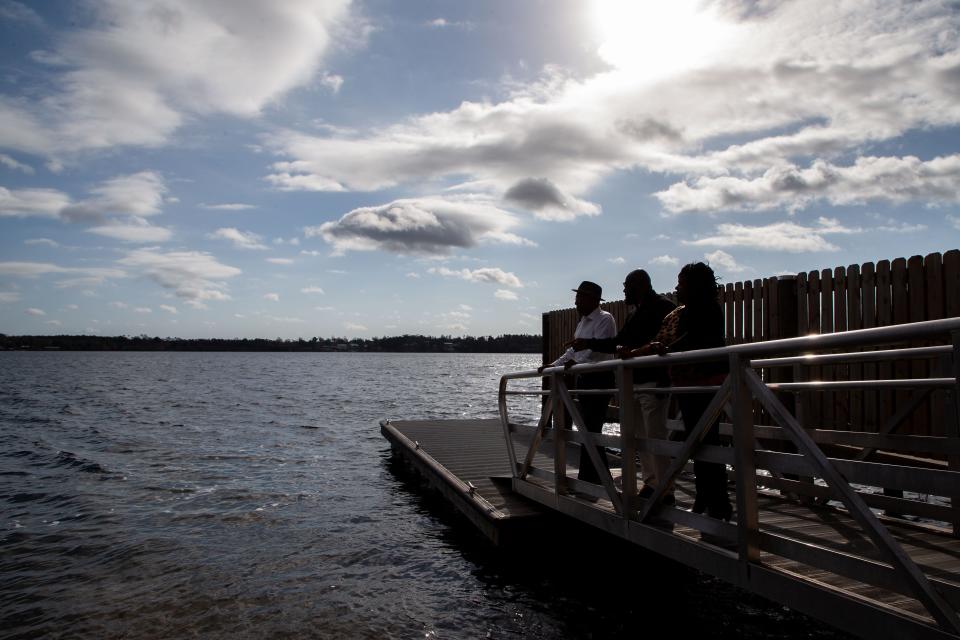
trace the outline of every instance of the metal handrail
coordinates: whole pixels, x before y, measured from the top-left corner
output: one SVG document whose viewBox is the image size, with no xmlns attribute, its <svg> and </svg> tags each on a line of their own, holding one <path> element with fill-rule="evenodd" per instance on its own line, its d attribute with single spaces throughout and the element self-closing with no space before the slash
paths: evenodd
<svg viewBox="0 0 960 640">
<path fill-rule="evenodd" d="M 809 351 L 848 347 L 899 343 L 932 338 L 960 330 L 960 318 L 952 318 L 849 331 L 839 333 L 814 335 L 721 347 L 661 355 L 644 356 L 636 358 L 607 360 L 596 363 L 577 364 L 569 368 L 561 366 L 544 368 L 542 372 L 531 370 L 508 373 L 503 376 L 508 379 L 516 379 L 543 376 L 559 373 L 585 373 L 617 370 L 622 367 L 632 369 L 727 360 L 731 355 L 748 361 L 760 356 L 793 352 Z"/>
<path fill-rule="evenodd" d="M 751 403 L 759 402 L 800 452 L 817 477 L 823 477 L 899 577 L 902 587 L 919 599 L 942 628 L 960 634 L 960 619 L 845 478 L 773 391 L 810 391 L 855 388 L 889 389 L 918 388 L 926 395 L 933 389 L 946 389 L 950 419 L 960 423 L 956 397 L 960 395 L 960 317 L 823 335 L 817 335 L 652 356 L 507 373 L 501 377 L 499 399 L 500 412 L 516 489 L 524 483 L 527 473 L 553 479 L 555 494 L 567 493 L 569 487 L 609 498 L 617 516 L 644 525 L 673 481 L 700 448 L 702 438 L 722 412 L 730 413 L 733 422 L 734 466 L 737 476 L 737 524 L 738 560 L 746 565 L 759 561 L 760 535 L 756 489 L 756 448 Z M 715 393 L 713 399 L 674 457 L 666 476 L 648 499 L 637 501 L 635 450 L 631 397 L 638 393 L 669 393 L 682 391 Z M 623 490 L 618 492 L 609 473 L 603 474 L 596 449 L 596 435 L 584 430 L 582 417 L 563 378 L 567 373 L 578 374 L 604 371 L 617 371 L 617 389 L 584 390 L 580 393 L 619 393 L 623 476 Z M 888 361 L 894 358 L 944 358 L 950 370 L 933 377 L 887 380 L 820 381 L 771 383 L 762 380 L 756 368 L 858 361 Z M 542 376 L 552 381 L 548 392 L 534 392 L 547 400 L 523 464 L 518 464 L 506 403 L 507 395 L 526 395 L 530 392 L 507 392 L 508 381 Z M 576 438 L 601 476 L 602 489 L 567 478 L 563 448 L 568 439 L 563 428 L 553 431 L 554 474 L 532 468 L 533 457 L 553 415 L 563 423 L 566 411 L 580 431 Z M 634 388 L 627 373 L 630 369 L 728 361 L 730 374 L 721 386 Z M 910 347 L 878 351 L 771 358 L 779 354 L 856 347 L 874 347 L 949 336 L 951 347 Z M 924 398 L 918 394 L 887 425 L 895 425 Z M 682 517 L 685 522 L 715 528 L 710 519 L 690 514 Z M 952 496 L 955 532 L 960 524 L 960 496 Z M 950 435 L 955 436 L 960 427 L 954 424 Z"/>
</svg>

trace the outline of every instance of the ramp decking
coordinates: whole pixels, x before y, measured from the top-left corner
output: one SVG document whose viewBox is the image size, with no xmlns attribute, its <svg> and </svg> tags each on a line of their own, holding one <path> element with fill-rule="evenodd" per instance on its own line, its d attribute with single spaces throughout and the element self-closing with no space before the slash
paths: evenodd
<svg viewBox="0 0 960 640">
<path fill-rule="evenodd" d="M 737 524 L 712 521 L 705 527 L 702 517 L 686 511 L 692 503 L 693 489 L 689 474 L 677 481 L 677 508 L 663 510 L 658 518 L 642 524 L 618 514 L 610 500 L 573 493 L 557 495 L 550 484 L 531 477 L 522 482 L 512 480 L 500 420 L 458 420 L 454 421 L 401 421 L 381 423 L 381 430 L 397 454 L 402 456 L 494 542 L 501 543 L 520 532 L 534 527 L 551 513 L 560 512 L 629 540 L 641 546 L 863 636 L 908 638 L 957 638 L 939 628 L 922 603 L 901 591 L 895 573 L 852 517 L 842 509 L 806 504 L 785 498 L 775 491 L 759 491 L 758 500 L 762 554 L 746 576 L 735 552 L 723 546 L 723 540 L 735 541 Z M 949 529 L 885 517 L 884 525 L 954 609 L 960 609 L 960 542 Z M 534 465 L 549 469 L 553 462 L 549 451 L 537 454 Z M 524 455 L 529 442 L 514 438 L 518 456 Z M 570 455 L 578 445 L 569 444 L 567 459 L 576 462 L 578 455 Z M 715 536 L 703 541 L 701 531 L 709 531 Z"/>
</svg>

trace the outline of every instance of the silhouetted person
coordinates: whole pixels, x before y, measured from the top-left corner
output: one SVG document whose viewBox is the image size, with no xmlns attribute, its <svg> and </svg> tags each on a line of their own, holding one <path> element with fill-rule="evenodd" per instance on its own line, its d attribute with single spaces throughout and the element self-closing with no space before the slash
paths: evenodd
<svg viewBox="0 0 960 640">
<path fill-rule="evenodd" d="M 712 269 L 704 262 L 686 264 L 678 275 L 676 293 L 680 306 L 666 317 L 655 341 L 635 354 L 678 352 L 726 346 L 723 311 L 719 303 L 716 278 Z M 731 518 L 732 508 L 726 489 L 726 469 L 724 464 L 694 460 L 694 469 L 696 476 L 696 497 L 693 510 L 696 514 L 705 512 L 712 517 L 727 520 Z M 726 361 L 671 366 L 669 373 L 672 386 L 697 386 L 722 384 L 728 372 Z M 677 394 L 685 430 L 689 434 L 694 429 L 713 397 L 713 392 Z M 720 445 L 719 418 L 716 418 L 702 440 L 704 444 Z"/>
<path fill-rule="evenodd" d="M 642 268 L 630 272 L 623 281 L 624 302 L 631 307 L 623 326 L 614 338 L 583 338 L 573 341 L 573 347 L 618 354 L 622 357 L 629 357 L 633 350 L 652 342 L 660 329 L 663 319 L 676 307 L 672 302 L 653 291 L 649 275 Z M 643 438 L 667 439 L 666 422 L 669 396 L 643 392 L 634 397 L 634 412 L 636 423 L 636 433 Z M 640 497 L 649 497 L 669 469 L 670 457 L 656 456 L 646 450 L 639 453 L 644 485 L 639 493 Z M 632 385 L 650 388 L 667 385 L 669 381 L 665 367 L 651 368 L 637 368 L 632 370 Z M 663 498 L 663 503 L 670 504 L 674 501 L 672 486 Z"/>
<path fill-rule="evenodd" d="M 585 339 L 610 339 L 616 334 L 616 322 L 611 314 L 599 308 L 599 304 L 602 300 L 602 288 L 594 282 L 583 281 L 575 291 L 575 305 L 580 318 L 574 333 L 574 340 L 569 343 L 566 352 L 548 366 L 564 366 L 568 368 L 574 365 L 596 362 L 611 359 L 611 355 L 593 351 L 588 348 L 575 348 L 575 341 Z M 599 394 L 597 395 L 579 395 L 580 410 L 587 430 L 593 433 L 601 433 L 611 394 Z M 611 389 L 614 385 L 613 371 L 585 373 L 578 375 L 575 384 L 576 389 Z M 600 476 L 592 464 L 585 450 L 581 449 L 578 479 L 597 484 L 600 484 Z M 601 461 L 607 466 L 606 454 L 603 447 L 598 447 Z"/>
</svg>

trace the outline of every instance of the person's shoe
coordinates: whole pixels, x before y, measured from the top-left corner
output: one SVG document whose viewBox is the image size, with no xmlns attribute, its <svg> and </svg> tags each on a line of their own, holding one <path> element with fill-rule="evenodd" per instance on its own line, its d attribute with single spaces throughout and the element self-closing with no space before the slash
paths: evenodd
<svg viewBox="0 0 960 640">
<path fill-rule="evenodd" d="M 728 522 L 731 520 L 733 508 L 731 502 L 723 502 L 708 508 L 707 513 L 710 517 Z"/>
</svg>

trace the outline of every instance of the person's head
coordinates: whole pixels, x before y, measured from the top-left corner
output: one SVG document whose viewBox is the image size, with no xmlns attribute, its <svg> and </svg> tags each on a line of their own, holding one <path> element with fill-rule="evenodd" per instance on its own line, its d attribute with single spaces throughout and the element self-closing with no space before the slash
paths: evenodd
<svg viewBox="0 0 960 640">
<path fill-rule="evenodd" d="M 710 266 L 702 262 L 686 264 L 678 274 L 678 281 L 676 291 L 678 303 L 697 306 L 716 301 L 718 296 L 716 275 Z"/>
<path fill-rule="evenodd" d="M 624 300 L 625 304 L 637 304 L 646 295 L 652 290 L 651 280 L 647 272 L 641 269 L 637 269 L 629 273 L 623 282 Z"/>
<path fill-rule="evenodd" d="M 588 281 L 582 281 L 578 288 L 573 290 L 576 292 L 575 301 L 575 305 L 578 312 L 581 316 L 587 315 L 595 310 L 599 305 L 602 299 L 602 288 L 595 283 Z"/>
</svg>

